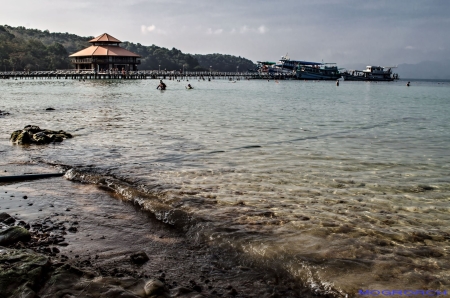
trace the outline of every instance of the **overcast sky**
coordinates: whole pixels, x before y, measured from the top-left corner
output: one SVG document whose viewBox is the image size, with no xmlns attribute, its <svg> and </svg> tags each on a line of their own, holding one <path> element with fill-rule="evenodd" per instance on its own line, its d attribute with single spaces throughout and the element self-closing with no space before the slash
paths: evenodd
<svg viewBox="0 0 450 298">
<path fill-rule="evenodd" d="M 94 1 L 82 0 L 73 1 L 63 0 L 4 0 L 0 12 L 0 22 L 12 26 L 22 26 L 55 32 L 68 32 L 83 36 L 97 36 L 105 32 L 123 41 L 180 49 L 184 52 L 205 54 L 212 53 L 232 54 L 254 60 L 277 60 L 287 52 L 292 59 L 315 61 L 334 62 L 341 66 L 357 63 L 388 66 L 404 63 L 416 63 L 429 60 L 450 60 L 450 0 L 284 0 L 227 0 L 223 1 L 205 0 L 180 1 L 176 0 L 98 0 Z"/>
</svg>

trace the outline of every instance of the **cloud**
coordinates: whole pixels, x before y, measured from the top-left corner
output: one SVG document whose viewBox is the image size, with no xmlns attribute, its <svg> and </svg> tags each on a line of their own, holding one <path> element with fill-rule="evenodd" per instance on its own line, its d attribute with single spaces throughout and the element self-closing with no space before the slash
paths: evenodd
<svg viewBox="0 0 450 298">
<path fill-rule="evenodd" d="M 257 28 L 255 28 L 249 27 L 245 25 L 241 27 L 239 31 L 241 34 L 252 33 L 254 33 L 265 34 L 268 30 L 266 26 L 262 25 Z"/>
<path fill-rule="evenodd" d="M 209 35 L 219 35 L 223 33 L 223 29 L 219 29 L 213 30 L 212 28 L 208 28 L 206 33 Z"/>
<path fill-rule="evenodd" d="M 262 26 L 258 27 L 258 32 L 261 34 L 265 34 L 267 31 L 266 27 L 264 25 L 260 25 Z"/>
<path fill-rule="evenodd" d="M 405 49 L 407 50 L 411 50 L 416 49 L 412 46 L 406 46 Z"/>
<path fill-rule="evenodd" d="M 165 35 L 166 33 L 166 31 L 156 28 L 156 26 L 154 25 L 149 26 L 143 25 L 141 25 L 141 33 L 144 34 L 150 33 L 154 33 L 162 35 Z"/>
<path fill-rule="evenodd" d="M 247 33 L 249 30 L 249 28 L 245 25 L 240 28 L 240 33 L 243 34 Z"/>
</svg>

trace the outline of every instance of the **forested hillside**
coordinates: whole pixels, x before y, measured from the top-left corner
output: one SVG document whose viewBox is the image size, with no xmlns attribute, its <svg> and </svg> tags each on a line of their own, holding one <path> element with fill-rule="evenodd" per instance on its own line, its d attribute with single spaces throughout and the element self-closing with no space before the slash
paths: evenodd
<svg viewBox="0 0 450 298">
<path fill-rule="evenodd" d="M 0 26 L 0 70 L 25 70 L 23 69 L 38 70 L 67 69 L 72 67 L 69 62 L 67 49 L 62 44 L 48 38 L 48 34 L 38 30 L 28 30 L 23 27 L 19 27 L 12 31 L 10 26 Z M 39 38 L 42 34 L 45 39 L 45 43 Z"/>
<path fill-rule="evenodd" d="M 0 70 L 22 70 L 26 69 L 35 70 L 44 70 L 67 69 L 73 68 L 68 58 L 69 55 L 89 46 L 88 42 L 94 36 L 83 37 L 67 33 L 52 33 L 47 30 L 43 31 L 36 29 L 28 29 L 24 27 L 13 27 L 6 25 L 0 27 Z M 139 69 L 152 70 L 160 69 L 171 70 L 210 70 L 211 66 L 213 71 L 225 71 L 232 72 L 236 71 L 238 66 L 240 71 L 245 71 L 248 69 L 254 69 L 255 65 L 249 60 L 244 58 L 229 55 L 215 54 L 203 55 L 193 54 L 187 54 L 175 48 L 169 49 L 154 45 L 148 46 L 141 45 L 140 43 L 123 42 L 121 46 L 142 56 Z"/>
<path fill-rule="evenodd" d="M 218 70 L 227 72 L 246 71 L 250 69 L 253 70 L 256 68 L 256 65 L 251 61 L 247 59 L 230 55 L 226 55 L 220 54 L 214 53 L 216 54 L 211 54 L 203 55 L 197 54 L 193 56 L 197 59 L 199 63 L 203 68 L 207 68 L 209 70 L 210 66 L 214 70 Z"/>
<path fill-rule="evenodd" d="M 125 42 L 120 45 L 129 50 L 142 56 L 141 61 L 140 69 L 151 70 L 155 70 L 159 69 L 164 70 L 182 70 L 183 68 L 186 70 L 199 70 L 197 71 L 205 70 L 200 66 L 198 61 L 192 55 L 183 53 L 179 50 L 175 48 L 170 49 L 159 47 L 154 45 L 150 46 L 144 46 L 138 43 L 136 44 L 128 42 Z"/>
</svg>

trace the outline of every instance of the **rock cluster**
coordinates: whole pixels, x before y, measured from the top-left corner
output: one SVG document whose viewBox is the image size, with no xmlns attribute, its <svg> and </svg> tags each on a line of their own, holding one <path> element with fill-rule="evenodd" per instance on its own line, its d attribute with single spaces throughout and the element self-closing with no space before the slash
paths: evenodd
<svg viewBox="0 0 450 298">
<path fill-rule="evenodd" d="M 17 130 L 12 133 L 10 138 L 11 142 L 21 145 L 28 144 L 47 144 L 57 142 L 61 142 L 65 139 L 72 138 L 72 135 L 62 130 L 56 131 L 46 129 L 42 129 L 37 126 L 33 125 L 26 125 L 23 130 Z"/>
<path fill-rule="evenodd" d="M 146 297 L 169 297 L 167 284 L 155 278 L 149 280 L 125 275 L 115 268 L 114 275 L 109 274 L 97 276 L 89 259 L 75 265 L 67 263 L 69 257 L 62 255 L 58 258 L 48 258 L 57 256 L 60 252 L 57 246 L 67 246 L 64 237 L 66 230 L 66 225 L 70 225 L 67 231 L 77 232 L 78 222 L 60 221 L 55 221 L 49 218 L 28 223 L 18 221 L 8 214 L 3 212 L 0 216 L 0 297 L 37 297 L 44 293 L 46 297 L 80 297 L 89 292 L 89 297 L 133 298 Z M 129 256 L 140 264 L 148 260 L 148 256 L 142 251 Z"/>
<path fill-rule="evenodd" d="M 22 221 L 16 222 L 16 220 L 7 213 L 0 213 L 0 224 L 6 226 L 10 226 L 6 229 L 0 231 L 0 246 L 7 246 L 15 248 L 29 248 L 41 253 L 51 256 L 55 256 L 60 250 L 55 246 L 67 246 L 67 242 L 65 242 L 66 227 L 65 224 L 70 224 L 69 231 L 77 225 L 77 222 L 70 223 L 66 222 L 56 222 L 48 218 L 29 223 Z"/>
<path fill-rule="evenodd" d="M 9 115 L 11 114 L 5 111 L 0 110 L 0 116 L 4 116 Z"/>
</svg>

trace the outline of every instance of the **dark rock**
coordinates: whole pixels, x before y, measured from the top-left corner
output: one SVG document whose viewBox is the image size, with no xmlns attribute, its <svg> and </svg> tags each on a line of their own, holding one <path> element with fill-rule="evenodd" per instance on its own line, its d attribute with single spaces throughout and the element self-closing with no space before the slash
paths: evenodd
<svg viewBox="0 0 450 298">
<path fill-rule="evenodd" d="M 73 233 L 77 232 L 77 227 L 71 226 L 68 230 L 69 232 L 73 232 Z"/>
<path fill-rule="evenodd" d="M 194 288 L 192 289 L 198 292 L 201 292 L 202 291 L 202 287 L 199 285 L 195 285 L 191 288 Z"/>
<path fill-rule="evenodd" d="M 12 133 L 10 138 L 11 142 L 19 144 L 48 144 L 54 142 L 61 142 L 65 139 L 72 138 L 72 135 L 61 130 L 57 131 L 50 130 L 46 129 L 42 129 L 37 126 L 32 125 L 28 125 L 22 130 L 17 130 Z"/>
<path fill-rule="evenodd" d="M 136 264 L 142 264 L 148 261 L 149 259 L 149 258 L 145 252 L 141 251 L 136 253 L 135 253 L 130 256 L 131 261 Z"/>
<path fill-rule="evenodd" d="M 11 141 L 20 145 L 29 144 L 32 142 L 32 139 L 29 133 L 25 131 L 20 131 L 20 132 L 17 136 L 17 131 L 11 135 Z"/>
<path fill-rule="evenodd" d="M 19 226 L 21 226 L 27 229 L 27 231 L 30 227 L 30 225 L 24 221 L 20 220 L 22 221 L 20 221 L 16 224 Z"/>
<path fill-rule="evenodd" d="M 25 194 L 25 196 L 23 196 L 23 199 L 27 199 L 28 198 Z"/>
<path fill-rule="evenodd" d="M 0 214 L 0 222 L 2 222 L 7 219 L 12 217 L 8 214 L 9 213 L 3 212 L 1 213 Z"/>
<path fill-rule="evenodd" d="M 50 267 L 50 263 L 47 257 L 36 253 L 30 250 L 23 250 L 7 249 L 5 248 L 0 256 L 0 297 L 38 297 L 34 290 L 39 288 L 45 279 Z M 6 266 L 5 264 L 10 264 Z"/>
<path fill-rule="evenodd" d="M 14 226 L 0 232 L 0 245 L 4 246 L 13 244 L 19 242 L 19 241 L 23 242 L 27 242 L 31 240 L 31 235 L 29 231 L 22 227 L 18 226 Z"/>
<path fill-rule="evenodd" d="M 47 110 L 45 111 L 52 111 L 56 109 L 50 107 L 45 109 Z"/>
<path fill-rule="evenodd" d="M 24 127 L 23 131 L 30 132 L 28 133 L 34 134 L 42 131 L 39 126 L 32 125 L 28 125 Z"/>
<path fill-rule="evenodd" d="M 51 138 L 48 136 L 43 132 L 39 132 L 34 134 L 33 134 L 32 138 L 33 138 L 34 143 L 41 144 L 46 144 L 51 142 Z"/>
<path fill-rule="evenodd" d="M 12 142 L 16 142 L 18 138 L 18 137 L 22 132 L 22 130 L 18 130 L 14 131 L 11 135 L 10 140 Z"/>
<path fill-rule="evenodd" d="M 3 223 L 10 225 L 11 224 L 15 222 L 16 220 L 12 217 L 10 217 L 8 218 L 4 220 L 3 219 Z"/>
<path fill-rule="evenodd" d="M 238 294 L 237 290 L 233 288 L 234 289 L 231 289 L 228 293 L 228 295 L 235 296 Z"/>
</svg>

